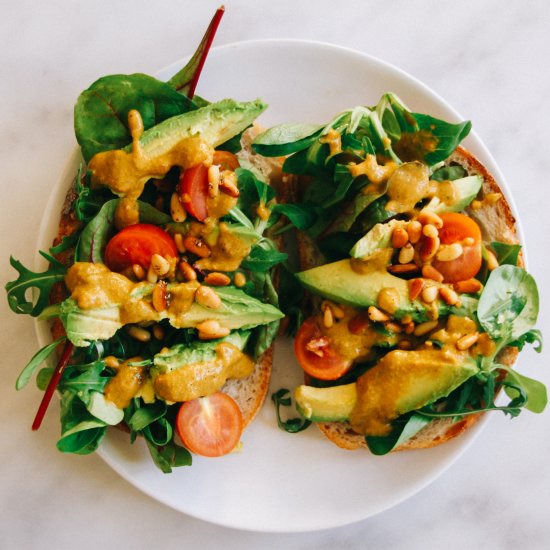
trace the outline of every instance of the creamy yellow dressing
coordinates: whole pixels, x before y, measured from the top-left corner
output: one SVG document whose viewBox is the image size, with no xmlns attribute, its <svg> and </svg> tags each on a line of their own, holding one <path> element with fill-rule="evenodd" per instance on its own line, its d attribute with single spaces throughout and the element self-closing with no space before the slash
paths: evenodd
<svg viewBox="0 0 550 550">
<path fill-rule="evenodd" d="M 125 361 L 118 366 L 114 367 L 117 371 L 114 377 L 108 383 L 105 388 L 105 399 L 113 403 L 119 408 L 123 409 L 129 406 L 131 400 L 140 390 L 146 381 L 145 367 L 141 366 L 133 366 L 129 363 L 137 363 L 143 360 L 141 357 L 134 357 Z"/>
<path fill-rule="evenodd" d="M 390 161 L 383 165 L 378 164 L 377 160 L 375 155 L 367 155 L 364 161 L 358 164 L 354 165 L 353 164 L 348 167 L 351 174 L 354 178 L 360 175 L 366 175 L 371 182 L 375 184 L 379 184 L 386 181 L 393 173 L 397 167 L 397 163 Z"/>
</svg>

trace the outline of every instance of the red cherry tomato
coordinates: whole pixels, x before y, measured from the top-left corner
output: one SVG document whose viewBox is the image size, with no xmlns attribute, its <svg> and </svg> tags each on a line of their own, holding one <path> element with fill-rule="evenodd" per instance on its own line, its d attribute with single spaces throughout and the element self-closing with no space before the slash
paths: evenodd
<svg viewBox="0 0 550 550">
<path fill-rule="evenodd" d="M 466 238 L 470 238 L 474 241 L 472 245 L 467 245 L 463 244 L 463 254 L 456 259 L 451 261 L 443 261 L 435 260 L 432 265 L 443 275 L 445 283 L 453 283 L 470 279 L 476 275 L 481 267 L 482 260 L 481 247 L 481 230 L 475 221 L 471 218 L 463 214 L 452 212 L 439 215 L 443 221 L 443 226 L 439 231 L 439 237 L 442 244 L 452 244 L 458 242 L 462 243 Z"/>
<path fill-rule="evenodd" d="M 306 374 L 321 380 L 336 380 L 345 374 L 352 367 L 352 361 L 346 359 L 341 356 L 330 346 L 330 342 L 323 334 L 320 326 L 319 321 L 316 317 L 311 317 L 303 323 L 298 332 L 295 339 L 295 354 L 299 363 Z M 311 351 L 313 348 L 317 352 Z"/>
<path fill-rule="evenodd" d="M 143 269 L 148 270 L 153 253 L 166 257 L 177 257 L 178 253 L 176 246 L 171 236 L 159 227 L 149 224 L 135 224 L 126 227 L 114 236 L 107 244 L 104 257 L 105 263 L 111 270 L 119 272 L 138 263 Z"/>
<path fill-rule="evenodd" d="M 218 392 L 209 396 L 195 399 L 182 404 L 178 413 L 176 421 L 176 429 L 184 445 L 193 453 L 208 457 L 215 457 L 227 454 L 233 450 L 239 442 L 243 431 L 243 420 L 242 413 L 236 402 L 226 394 Z"/>
<path fill-rule="evenodd" d="M 234 171 L 241 166 L 236 155 L 230 152 L 218 150 L 214 152 L 213 160 L 212 165 L 219 165 L 221 170 L 229 170 Z"/>
<path fill-rule="evenodd" d="M 179 193 L 182 198 L 182 202 L 187 212 L 201 222 L 205 220 L 208 216 L 207 202 L 208 196 L 208 169 L 203 163 L 202 164 L 186 169 L 180 173 L 179 187 Z"/>
</svg>

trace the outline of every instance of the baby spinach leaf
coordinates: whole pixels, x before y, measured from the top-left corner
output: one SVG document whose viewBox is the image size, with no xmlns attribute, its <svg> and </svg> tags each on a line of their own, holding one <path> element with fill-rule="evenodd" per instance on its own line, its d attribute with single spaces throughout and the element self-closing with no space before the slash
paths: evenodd
<svg viewBox="0 0 550 550">
<path fill-rule="evenodd" d="M 451 181 L 463 178 L 463 177 L 467 176 L 467 171 L 462 166 L 458 165 L 451 165 L 447 166 L 444 166 L 435 171 L 434 172 L 431 177 L 432 180 L 435 180 L 440 182 L 445 181 Z"/>
<path fill-rule="evenodd" d="M 146 223 L 160 226 L 168 224 L 172 222 L 172 218 L 170 215 L 159 210 L 150 204 L 146 202 L 142 201 L 138 201 L 139 217 L 140 223 Z"/>
<path fill-rule="evenodd" d="M 383 455 L 388 453 L 418 433 L 424 427 L 432 420 L 422 415 L 413 413 L 412 415 L 407 415 L 395 421 L 392 431 L 388 436 L 367 436 L 365 439 L 368 447 L 371 452 L 376 455 Z"/>
<path fill-rule="evenodd" d="M 527 400 L 524 406 L 533 413 L 542 413 L 547 405 L 547 392 L 545 386 L 541 382 L 525 376 L 510 368 L 503 366 L 507 373 L 505 380 L 505 392 L 510 398 L 514 399 L 521 395 L 525 395 Z"/>
<path fill-rule="evenodd" d="M 75 256 L 77 261 L 96 262 L 103 263 L 103 255 L 104 249 L 109 239 L 113 226 L 115 213 L 118 203 L 118 199 L 112 199 L 103 205 L 98 213 L 86 226 L 82 232 L 76 251 Z"/>
<path fill-rule="evenodd" d="M 158 400 L 149 405 L 144 404 L 139 406 L 127 421 L 128 427 L 133 431 L 137 432 L 142 431 L 145 427 L 165 416 L 167 409 L 166 403 L 162 401 Z"/>
<path fill-rule="evenodd" d="M 32 271 L 26 268 L 18 261 L 10 256 L 10 264 L 18 271 L 19 275 L 15 281 L 8 282 L 5 286 L 9 306 L 15 313 L 22 314 L 29 314 L 34 317 L 38 316 L 48 305 L 49 301 L 49 296 L 53 286 L 64 279 L 66 272 L 66 267 L 53 257 L 42 251 L 38 251 L 44 258 L 49 261 L 51 265 L 46 271 L 38 273 Z M 34 304 L 26 298 L 27 290 L 35 288 L 38 292 L 38 296 Z"/>
<path fill-rule="evenodd" d="M 285 204 L 278 204 L 274 206 L 273 211 L 282 214 L 287 217 L 292 224 L 297 228 L 301 230 L 307 230 L 314 224 L 318 216 L 318 208 L 314 205 L 306 203 L 296 204 L 289 203 Z"/>
<path fill-rule="evenodd" d="M 283 388 L 272 394 L 271 398 L 274 403 L 276 411 L 277 421 L 279 428 L 289 433 L 297 433 L 307 429 L 311 424 L 312 421 L 298 417 L 285 420 L 281 419 L 281 407 L 290 407 L 292 403 L 291 399 L 288 395 L 290 390 Z"/>
<path fill-rule="evenodd" d="M 521 248 L 521 244 L 513 244 L 493 241 L 490 245 L 491 249 L 495 252 L 499 265 L 512 265 L 516 266 L 518 263 L 518 259 Z"/>
<path fill-rule="evenodd" d="M 36 353 L 25 367 L 17 379 L 16 384 L 16 389 L 19 390 L 25 387 L 29 381 L 32 375 L 35 371 L 54 351 L 60 343 L 67 339 L 63 336 L 46 345 Z"/>
<path fill-rule="evenodd" d="M 238 187 L 240 194 L 237 203 L 237 207 L 251 220 L 257 219 L 257 214 L 256 209 L 261 202 L 264 206 L 275 197 L 275 190 L 256 177 L 252 171 L 242 168 L 238 168 L 235 172 L 237 176 Z"/>
<path fill-rule="evenodd" d="M 242 268 L 257 272 L 267 272 L 276 265 L 284 261 L 288 258 L 288 255 L 277 250 L 271 247 L 269 248 L 265 248 L 259 245 L 255 245 L 252 249 L 249 255 L 241 264 Z"/>
<path fill-rule="evenodd" d="M 87 162 L 98 152 L 122 148 L 129 144 L 132 140 L 128 127 L 127 117 L 130 110 L 134 109 L 138 110 L 143 120 L 144 128 L 147 129 L 169 118 L 196 109 L 196 105 L 187 97 L 177 91 L 171 86 L 145 74 L 133 74 L 131 75 L 111 75 L 100 78 L 79 96 L 75 107 L 74 118 L 76 138 L 81 147 L 84 158 Z"/>
<path fill-rule="evenodd" d="M 256 152 L 264 156 L 269 157 L 285 156 L 307 148 L 315 141 L 319 138 L 323 129 L 323 125 L 303 124 L 282 124 L 273 127 L 265 131 L 255 138 L 253 142 L 252 147 Z"/>
<path fill-rule="evenodd" d="M 165 445 L 157 445 L 147 439 L 146 442 L 152 458 L 156 466 L 164 473 L 171 473 L 173 467 L 184 466 L 190 466 L 192 463 L 192 457 L 188 450 L 176 444 L 172 441 Z"/>
</svg>

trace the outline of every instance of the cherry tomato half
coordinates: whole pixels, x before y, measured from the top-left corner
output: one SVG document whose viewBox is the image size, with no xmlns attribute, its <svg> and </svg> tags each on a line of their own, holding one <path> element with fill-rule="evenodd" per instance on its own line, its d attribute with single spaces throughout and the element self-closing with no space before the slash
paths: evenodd
<svg viewBox="0 0 550 550">
<path fill-rule="evenodd" d="M 229 170 L 234 171 L 241 166 L 236 155 L 230 152 L 226 151 L 216 150 L 214 152 L 212 165 L 219 165 L 221 170 Z"/>
<path fill-rule="evenodd" d="M 469 238 L 473 240 L 473 245 L 467 245 L 463 244 L 463 254 L 456 259 L 451 261 L 443 261 L 435 260 L 432 265 L 443 275 L 445 283 L 453 283 L 464 280 L 470 279 L 476 275 L 481 267 L 482 260 L 481 247 L 481 230 L 475 221 L 466 215 L 454 212 L 450 212 L 439 215 L 443 221 L 443 226 L 439 231 L 439 237 L 442 244 L 452 244 L 458 242 L 463 243 L 464 239 Z"/>
<path fill-rule="evenodd" d="M 337 353 L 330 345 L 330 341 L 324 336 L 319 323 L 320 321 L 315 317 L 310 317 L 303 323 L 298 332 L 295 339 L 295 355 L 302 368 L 308 375 L 321 380 L 336 380 L 345 374 L 352 367 L 352 361 L 344 358 Z M 317 353 L 312 351 L 307 347 L 314 348 L 319 344 Z"/>
<path fill-rule="evenodd" d="M 178 253 L 176 246 L 171 236 L 159 227 L 149 224 L 135 224 L 126 227 L 114 236 L 108 243 L 105 250 L 105 263 L 111 270 L 119 272 L 138 263 L 143 269 L 148 270 L 153 253 L 166 257 L 177 257 Z"/>
<path fill-rule="evenodd" d="M 242 413 L 236 402 L 226 394 L 218 392 L 209 396 L 195 399 L 182 404 L 178 413 L 176 421 L 176 429 L 185 447 L 196 454 L 208 457 L 222 456 L 232 451 L 240 441 L 243 429 L 243 420 Z"/>
<path fill-rule="evenodd" d="M 186 169 L 180 173 L 180 178 L 178 187 L 180 196 L 182 197 L 182 202 L 187 212 L 201 222 L 205 220 L 208 216 L 207 202 L 208 196 L 208 169 L 203 163 L 199 165 Z"/>
</svg>

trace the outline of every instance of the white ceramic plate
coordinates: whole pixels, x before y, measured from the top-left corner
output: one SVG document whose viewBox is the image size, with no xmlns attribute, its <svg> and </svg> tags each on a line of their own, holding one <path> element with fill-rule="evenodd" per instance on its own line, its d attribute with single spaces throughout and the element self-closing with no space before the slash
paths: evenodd
<svg viewBox="0 0 550 550">
<path fill-rule="evenodd" d="M 130 446 L 126 434 L 111 430 L 99 453 L 110 466 L 131 483 L 152 497 L 186 514 L 221 525 L 254 531 L 277 532 L 309 531 L 345 525 L 377 514 L 409 498 L 436 478 L 459 457 L 481 428 L 483 421 L 464 436 L 432 450 L 376 457 L 364 452 L 344 451 L 327 442 L 314 427 L 299 434 L 287 434 L 277 428 L 273 404 L 268 399 L 255 422 L 243 435 L 243 451 L 218 459 L 195 457 L 193 467 L 176 469 L 171 475 L 162 474 L 153 464 L 142 441 Z M 288 40 L 268 40 L 233 44 L 212 50 L 196 92 L 212 101 L 226 97 L 247 100 L 262 97 L 270 106 L 260 120 L 266 126 L 282 122 L 327 122 L 336 112 L 360 104 L 375 104 L 383 92 L 394 91 L 416 112 L 424 112 L 452 121 L 463 120 L 454 110 L 422 83 L 393 66 L 361 53 L 327 44 Z M 63 177 L 52 196 L 43 221 L 39 248 L 47 249 L 57 228 L 59 208 L 79 162 L 79 154 L 75 152 Z M 283 341 L 277 346 L 270 394 L 282 387 L 292 388 L 301 382 L 301 371 L 295 360 L 289 342 Z M 503 178 L 489 153 L 475 134 L 469 136 L 465 143 L 503 184 Z M 160 73 L 160 78 L 167 79 L 184 64 L 180 61 Z M 38 327 L 41 344 L 48 342 L 49 334 L 45 327 Z"/>
</svg>

